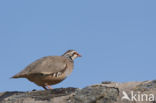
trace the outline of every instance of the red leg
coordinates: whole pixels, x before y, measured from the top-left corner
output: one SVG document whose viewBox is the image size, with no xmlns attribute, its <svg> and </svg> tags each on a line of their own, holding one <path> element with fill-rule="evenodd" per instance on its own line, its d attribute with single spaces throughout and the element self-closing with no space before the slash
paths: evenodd
<svg viewBox="0 0 156 103">
<path fill-rule="evenodd" d="M 46 90 L 48 89 L 44 86 L 41 86 Z"/>
<path fill-rule="evenodd" d="M 43 87 L 45 90 L 45 87 L 47 91 L 46 85 L 48 88 L 48 89 L 52 89 L 52 87 L 46 83 L 45 82 L 45 86 Z"/>
<path fill-rule="evenodd" d="M 52 87 L 48 85 L 47 84 L 48 89 L 52 89 Z"/>
</svg>

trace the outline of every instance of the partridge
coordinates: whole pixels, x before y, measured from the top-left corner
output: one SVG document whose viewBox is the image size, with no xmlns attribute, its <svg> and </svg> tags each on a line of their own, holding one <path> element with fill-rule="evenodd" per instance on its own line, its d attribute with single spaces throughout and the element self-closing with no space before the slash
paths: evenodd
<svg viewBox="0 0 156 103">
<path fill-rule="evenodd" d="M 23 70 L 17 74 L 12 77 L 13 78 L 26 78 L 30 81 L 33 82 L 39 86 L 41 86 L 45 89 L 52 89 L 50 86 L 58 83 L 62 81 L 68 76 L 70 75 L 73 69 L 74 59 L 78 57 L 81 57 L 80 53 L 79 55 L 75 50 L 69 50 L 66 52 L 61 56 L 47 56 L 42 58 L 35 61 L 29 65 Z"/>
</svg>

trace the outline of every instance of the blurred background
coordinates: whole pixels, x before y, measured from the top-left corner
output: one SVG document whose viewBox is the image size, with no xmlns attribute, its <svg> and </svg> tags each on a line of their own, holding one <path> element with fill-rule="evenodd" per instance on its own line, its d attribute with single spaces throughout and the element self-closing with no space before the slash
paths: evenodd
<svg viewBox="0 0 156 103">
<path fill-rule="evenodd" d="M 5 91 L 29 91 L 35 89 L 40 90 L 41 88 L 25 79 L 11 79 L 9 78 L 24 69 L 29 64 L 35 60 L 45 56 L 56 55 L 62 55 L 67 49 L 74 49 L 80 53 L 83 57 L 75 60 L 75 65 L 74 70 L 69 77 L 58 85 L 53 86 L 53 88 L 68 87 L 75 87 L 82 88 L 86 86 L 107 81 L 123 82 L 152 80 L 156 79 L 156 16 L 155 9 L 156 11 L 155 0 L 104 0 L 80 0 L 76 1 L 70 0 L 59 0 L 55 1 L 49 0 L 28 0 L 24 1 L 18 0 L 1 0 L 0 3 L 0 92 Z"/>
</svg>

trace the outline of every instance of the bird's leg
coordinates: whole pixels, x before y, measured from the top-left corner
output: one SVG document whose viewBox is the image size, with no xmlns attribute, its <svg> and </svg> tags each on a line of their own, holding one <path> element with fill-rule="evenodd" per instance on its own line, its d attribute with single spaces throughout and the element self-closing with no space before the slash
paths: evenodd
<svg viewBox="0 0 156 103">
<path fill-rule="evenodd" d="M 44 89 L 45 87 L 47 91 L 46 85 L 48 87 L 48 89 L 53 89 L 52 88 L 52 87 L 46 83 L 44 85 L 46 86 L 43 86 Z"/>
<path fill-rule="evenodd" d="M 41 86 L 46 90 L 48 89 L 44 86 Z"/>
<path fill-rule="evenodd" d="M 48 89 L 52 89 L 52 87 L 48 85 L 47 84 Z"/>
</svg>

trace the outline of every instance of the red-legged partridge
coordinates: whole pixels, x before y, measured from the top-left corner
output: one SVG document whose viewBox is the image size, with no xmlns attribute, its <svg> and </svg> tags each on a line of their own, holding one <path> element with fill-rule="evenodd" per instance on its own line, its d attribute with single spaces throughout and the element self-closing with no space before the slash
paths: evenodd
<svg viewBox="0 0 156 103">
<path fill-rule="evenodd" d="M 61 56 L 50 56 L 44 57 L 36 61 L 29 65 L 23 70 L 19 73 L 13 76 L 12 78 L 26 78 L 31 81 L 38 85 L 38 86 L 42 86 L 44 89 L 48 89 L 45 87 L 51 88 L 50 85 L 53 85 L 58 83 L 62 81 L 68 76 L 70 75 L 73 69 L 73 64 L 74 64 L 73 60 L 76 58 L 82 56 L 79 54 L 74 50 L 69 50 L 66 52 Z"/>
</svg>

